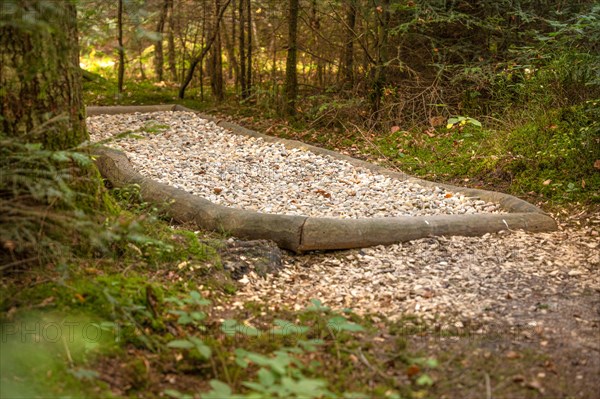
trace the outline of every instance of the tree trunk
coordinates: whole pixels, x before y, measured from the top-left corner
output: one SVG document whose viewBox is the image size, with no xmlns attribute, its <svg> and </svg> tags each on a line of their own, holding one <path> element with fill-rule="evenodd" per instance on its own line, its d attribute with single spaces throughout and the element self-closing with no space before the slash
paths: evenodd
<svg viewBox="0 0 600 399">
<path fill-rule="evenodd" d="M 345 42 L 342 65 L 343 77 L 343 81 L 351 86 L 354 81 L 353 67 L 354 57 L 354 46 L 356 23 L 356 0 L 348 0 L 348 5 L 346 15 L 346 33 Z"/>
<path fill-rule="evenodd" d="M 227 54 L 229 69 L 229 73 L 228 78 L 231 79 L 235 78 L 236 87 L 239 80 L 238 76 L 239 72 L 239 66 L 237 60 L 235 56 L 235 51 L 234 44 L 228 34 L 227 29 L 223 29 L 222 34 L 223 32 L 223 39 Z M 233 40 L 235 40 L 235 36 L 233 36 Z M 231 9 L 234 10 L 234 8 Z"/>
<path fill-rule="evenodd" d="M 123 12 L 123 0 L 118 0 L 117 22 L 118 38 L 118 53 L 119 57 L 118 74 L 118 93 L 122 93 L 123 89 L 125 54 L 124 55 L 123 34 L 123 26 L 122 22 Z"/>
<path fill-rule="evenodd" d="M 156 80 L 160 82 L 164 80 L 163 73 L 164 58 L 163 53 L 163 38 L 164 28 L 169 7 L 169 0 L 164 0 L 163 6 L 160 11 L 156 28 L 156 32 L 160 37 L 155 43 L 154 67 Z"/>
<path fill-rule="evenodd" d="M 320 23 L 320 19 L 318 15 L 318 9 L 317 0 L 312 0 L 311 4 L 310 25 L 313 32 L 313 49 L 314 53 L 318 55 L 321 54 L 319 43 L 319 34 L 321 26 Z M 322 87 L 324 86 L 324 67 L 323 58 L 319 57 L 315 57 L 317 66 L 316 80 L 317 86 Z"/>
<path fill-rule="evenodd" d="M 213 97 L 219 102 L 224 99 L 223 79 L 222 60 L 222 49 L 220 36 L 220 24 L 216 21 L 213 29 L 216 29 L 216 34 L 212 48 L 211 67 L 211 86 Z M 215 0 L 215 17 L 217 20 L 220 12 L 221 4 L 220 0 Z"/>
<path fill-rule="evenodd" d="M 237 92 L 239 85 L 239 66 L 237 58 L 235 58 L 235 51 L 236 37 L 237 39 L 236 32 L 236 5 L 235 0 L 232 0 L 232 5 L 231 36 L 231 53 L 230 57 L 231 59 L 230 63 L 232 63 L 234 67 L 235 81 L 235 92 Z"/>
<path fill-rule="evenodd" d="M 240 72 L 239 76 L 241 92 L 241 98 L 245 100 L 247 92 L 246 85 L 246 67 L 245 44 L 245 40 L 244 5 L 244 0 L 239 0 L 239 46 L 240 68 Z"/>
<path fill-rule="evenodd" d="M 10 136 L 19 137 L 31 142 L 41 142 L 47 149 L 65 149 L 75 147 L 88 138 L 85 122 L 85 112 L 82 100 L 81 73 L 79 66 L 79 55 L 76 8 L 73 2 L 56 0 L 44 4 L 21 0 L 13 2 L 14 7 L 3 10 L 0 21 L 0 126 L 2 132 Z"/>
<path fill-rule="evenodd" d="M 250 97 L 252 88 L 252 36 L 252 23 L 251 4 L 251 0 L 246 0 L 247 12 L 247 33 L 248 37 L 247 44 L 247 52 L 246 75 L 246 93 L 244 99 Z"/>
<path fill-rule="evenodd" d="M 146 80 L 145 67 L 143 60 L 143 47 L 142 49 L 143 44 L 138 42 L 136 44 L 138 56 L 138 65 L 140 72 L 140 78 L 143 82 L 144 81 Z"/>
<path fill-rule="evenodd" d="M 299 0 L 289 0 L 288 19 L 288 44 L 286 64 L 285 89 L 285 96 L 284 113 L 289 116 L 295 115 L 296 111 L 295 105 L 297 97 L 297 31 L 299 8 Z"/>
<path fill-rule="evenodd" d="M 169 20 L 168 37 L 168 58 L 169 68 L 173 81 L 178 82 L 178 77 L 176 65 L 176 55 L 174 33 L 175 28 L 174 25 L 174 19 L 173 0 L 165 0 L 168 4 L 169 10 Z"/>
<path fill-rule="evenodd" d="M 381 99 L 386 81 L 386 64 L 388 60 L 388 35 L 390 16 L 390 0 L 381 0 L 381 5 L 376 12 L 377 24 L 376 63 L 371 72 L 372 76 L 370 97 L 371 103 L 371 111 L 375 114 L 380 110 L 381 104 Z M 375 119 L 379 118 L 375 116 Z"/>
</svg>

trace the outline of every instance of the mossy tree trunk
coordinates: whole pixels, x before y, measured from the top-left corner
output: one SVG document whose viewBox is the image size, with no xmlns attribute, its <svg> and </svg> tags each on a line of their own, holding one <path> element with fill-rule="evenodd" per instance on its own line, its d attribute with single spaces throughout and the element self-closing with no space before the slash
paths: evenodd
<svg viewBox="0 0 600 399">
<path fill-rule="evenodd" d="M 88 138 L 85 123 L 85 111 L 82 99 L 81 72 L 79 65 L 79 51 L 75 2 L 63 0 L 57 0 L 42 2 L 18 0 L 13 3 L 16 7 L 0 8 L 0 129 L 5 135 L 21 137 L 29 142 L 41 142 L 48 149 L 61 149 L 72 148 Z"/>
</svg>

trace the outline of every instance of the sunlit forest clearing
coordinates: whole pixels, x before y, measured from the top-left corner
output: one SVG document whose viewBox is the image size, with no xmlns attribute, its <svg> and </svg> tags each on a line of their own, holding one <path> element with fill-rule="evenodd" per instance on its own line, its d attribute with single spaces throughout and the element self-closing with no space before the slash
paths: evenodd
<svg viewBox="0 0 600 399">
<path fill-rule="evenodd" d="M 598 346 L 600 293 L 598 244 L 600 229 L 600 7 L 594 1 L 328 0 L 105 0 L 41 1 L 7 0 L 0 5 L 0 397 L 336 398 L 489 398 L 596 397 L 600 359 Z M 210 169 L 224 162 L 232 142 L 244 146 L 232 156 L 257 165 L 248 169 L 233 167 L 235 184 L 264 199 L 276 197 L 300 213 L 333 209 L 338 192 L 310 183 L 331 178 L 348 196 L 346 214 L 386 215 L 387 208 L 418 206 L 423 213 L 435 208 L 419 199 L 402 204 L 374 177 L 332 162 L 331 170 L 291 164 L 309 155 L 240 139 L 221 142 L 220 122 L 229 122 L 273 137 L 296 140 L 433 182 L 506 193 L 539 207 L 559 222 L 556 232 L 532 233 L 510 229 L 477 237 L 428 237 L 392 245 L 295 254 L 270 241 L 236 237 L 226 229 L 207 230 L 173 216 L 169 200 L 150 202 L 142 184 L 117 185 L 98 171 L 100 144 L 119 149 L 157 176 L 172 171 L 171 154 L 184 154 L 183 170 L 176 173 L 207 184 L 206 198 L 246 198 L 225 184 L 225 166 L 211 177 Z M 86 114 L 85 107 L 178 104 L 214 117 L 213 124 L 181 112 L 103 116 Z M 189 125 L 214 135 L 217 147 L 169 124 Z M 380 202 L 352 207 L 363 188 L 379 192 Z M 472 200 L 438 188 L 439 204 Z M 502 212 L 482 200 L 472 212 Z M 281 160 L 273 166 L 265 154 L 273 153 Z M 273 186 L 258 185 L 264 174 Z"/>
</svg>

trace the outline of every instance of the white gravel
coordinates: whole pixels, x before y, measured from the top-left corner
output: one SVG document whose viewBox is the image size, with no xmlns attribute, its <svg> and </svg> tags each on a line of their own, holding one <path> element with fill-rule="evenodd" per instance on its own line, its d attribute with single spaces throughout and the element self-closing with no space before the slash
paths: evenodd
<svg viewBox="0 0 600 399">
<path fill-rule="evenodd" d="M 431 322 L 440 319 L 470 320 L 485 324 L 493 320 L 501 319 L 511 324 L 518 324 L 524 313 L 537 310 L 539 317 L 549 317 L 558 312 L 556 306 L 563 306 L 562 300 L 580 297 L 595 298 L 596 304 L 600 307 L 600 215 L 595 215 L 590 227 L 577 229 L 567 228 L 548 233 L 504 232 L 476 237 L 432 237 L 392 245 L 352 250 L 312 254 L 300 257 L 288 255 L 284 260 L 284 269 L 278 274 L 261 278 L 252 272 L 241 280 L 242 287 L 237 294 L 235 305 L 241 307 L 249 301 L 267 302 L 273 309 L 288 306 L 298 310 L 304 308 L 311 298 L 318 298 L 326 305 L 336 309 L 351 308 L 357 313 L 383 315 L 392 320 L 412 315 Z M 598 306 L 595 318 L 597 324 L 600 311 Z M 558 309 L 563 313 L 569 309 Z"/>
<path fill-rule="evenodd" d="M 344 218 L 410 216 L 444 214 L 501 213 L 498 205 L 448 192 L 440 188 L 430 188 L 380 175 L 363 168 L 356 167 L 344 161 L 298 149 L 287 150 L 282 144 L 267 143 L 260 139 L 236 135 L 190 112 L 168 112 L 160 112 L 93 116 L 86 119 L 92 142 L 108 140 L 107 145 L 125 152 L 138 172 L 144 175 L 203 197 L 217 204 L 268 213 Z"/>
</svg>

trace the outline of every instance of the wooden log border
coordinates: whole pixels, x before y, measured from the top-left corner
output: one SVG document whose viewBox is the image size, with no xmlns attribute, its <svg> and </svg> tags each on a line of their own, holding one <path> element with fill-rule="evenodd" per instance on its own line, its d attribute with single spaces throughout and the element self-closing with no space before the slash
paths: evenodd
<svg viewBox="0 0 600 399">
<path fill-rule="evenodd" d="M 508 213 L 500 214 L 437 215 L 430 216 L 342 219 L 272 214 L 268 214 L 217 205 L 205 199 L 145 177 L 136 172 L 124 153 L 104 147 L 94 147 L 93 151 L 98 168 L 103 176 L 116 188 L 137 183 L 141 188 L 141 194 L 145 201 L 165 205 L 171 217 L 180 222 L 193 222 L 200 228 L 224 232 L 246 239 L 270 239 L 281 247 L 298 253 L 302 251 L 347 249 L 389 244 L 431 236 L 478 236 L 503 230 L 523 230 L 533 232 L 552 231 L 557 229 L 556 222 L 539 208 L 523 200 L 504 193 L 460 187 L 420 179 L 332 151 L 296 141 L 268 136 L 179 105 L 147 105 L 143 106 L 121 106 L 87 107 L 87 115 L 167 111 L 181 111 L 194 112 L 200 117 L 211 121 L 235 134 L 262 139 L 266 142 L 283 144 L 288 149 L 300 148 L 322 155 L 327 155 L 396 179 L 414 182 L 427 187 L 438 187 L 468 196 L 499 204 Z"/>
</svg>

